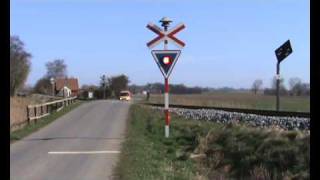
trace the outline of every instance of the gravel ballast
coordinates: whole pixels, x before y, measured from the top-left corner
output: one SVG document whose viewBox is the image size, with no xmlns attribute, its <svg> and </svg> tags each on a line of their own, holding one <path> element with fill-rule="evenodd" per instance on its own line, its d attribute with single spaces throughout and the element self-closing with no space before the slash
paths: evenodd
<svg viewBox="0 0 320 180">
<path fill-rule="evenodd" d="M 185 118 L 190 119 L 199 120 L 203 120 L 226 124 L 231 123 L 239 123 L 247 125 L 252 127 L 256 127 L 269 128 L 267 127 L 279 128 L 285 130 L 305 130 L 310 131 L 310 118 L 290 117 L 265 116 L 263 115 L 250 114 L 235 112 L 229 112 L 220 110 L 208 109 L 196 109 L 174 108 L 170 108 L 169 111 Z M 165 109 L 162 107 L 154 107 L 153 105 L 153 109 L 161 110 Z"/>
</svg>

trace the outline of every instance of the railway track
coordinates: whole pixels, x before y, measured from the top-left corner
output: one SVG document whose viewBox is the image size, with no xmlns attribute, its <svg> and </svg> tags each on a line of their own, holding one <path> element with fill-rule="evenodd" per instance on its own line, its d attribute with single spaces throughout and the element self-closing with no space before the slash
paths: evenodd
<svg viewBox="0 0 320 180">
<path fill-rule="evenodd" d="M 193 109 L 207 109 L 220 110 L 230 112 L 236 112 L 240 113 L 251 114 L 267 116 L 286 117 L 293 117 L 306 118 L 310 118 L 310 113 L 306 112 L 300 112 L 280 111 L 269 110 L 249 109 L 234 108 L 216 107 L 200 106 L 182 105 L 172 104 L 168 105 L 172 108 L 176 108 Z M 164 105 L 165 104 L 151 103 L 142 103 L 145 105 L 160 107 L 163 107 Z"/>
</svg>

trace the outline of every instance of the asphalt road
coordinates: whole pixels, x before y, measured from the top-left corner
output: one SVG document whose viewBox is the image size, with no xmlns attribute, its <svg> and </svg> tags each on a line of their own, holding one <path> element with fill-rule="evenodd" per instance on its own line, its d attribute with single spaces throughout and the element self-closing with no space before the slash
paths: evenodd
<svg viewBox="0 0 320 180">
<path fill-rule="evenodd" d="M 11 145 L 10 150 L 10 179 L 13 180 L 100 180 L 112 179 L 112 174 L 113 168 L 117 162 L 120 150 L 121 143 L 125 136 L 126 120 L 130 103 L 126 102 L 101 100 L 85 103 L 77 108 L 38 131 L 23 139 Z"/>
</svg>

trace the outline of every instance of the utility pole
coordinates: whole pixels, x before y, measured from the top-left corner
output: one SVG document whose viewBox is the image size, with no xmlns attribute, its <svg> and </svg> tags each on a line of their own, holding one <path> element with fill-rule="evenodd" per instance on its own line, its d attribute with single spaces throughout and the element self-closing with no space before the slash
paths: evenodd
<svg viewBox="0 0 320 180">
<path fill-rule="evenodd" d="M 106 84 L 104 82 L 104 93 L 103 94 L 105 100 L 106 98 L 106 93 L 105 95 L 106 88 Z"/>
<path fill-rule="evenodd" d="M 50 82 L 52 86 L 52 96 L 55 96 L 55 91 L 54 93 L 55 89 L 54 84 L 55 84 L 55 80 L 52 76 L 50 79 Z"/>
<path fill-rule="evenodd" d="M 103 99 L 106 99 L 106 93 L 105 95 L 106 87 L 106 81 L 105 76 L 104 74 L 101 78 L 103 87 Z"/>
</svg>

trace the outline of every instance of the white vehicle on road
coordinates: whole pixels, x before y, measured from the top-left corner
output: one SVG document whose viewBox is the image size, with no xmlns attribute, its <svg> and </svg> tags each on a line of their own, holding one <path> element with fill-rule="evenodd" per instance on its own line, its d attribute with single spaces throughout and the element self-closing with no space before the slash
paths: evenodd
<svg viewBox="0 0 320 180">
<path fill-rule="evenodd" d="M 125 100 L 130 101 L 131 99 L 131 95 L 130 91 L 121 91 L 120 94 L 120 98 L 118 99 L 123 100 Z"/>
</svg>

